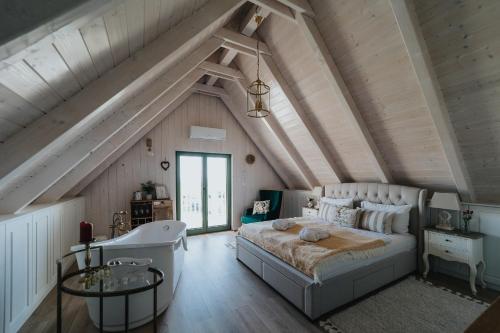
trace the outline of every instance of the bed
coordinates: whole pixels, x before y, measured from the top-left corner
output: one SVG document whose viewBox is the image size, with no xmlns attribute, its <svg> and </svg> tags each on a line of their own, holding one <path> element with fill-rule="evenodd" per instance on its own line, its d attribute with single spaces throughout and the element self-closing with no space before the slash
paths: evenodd
<svg viewBox="0 0 500 333">
<path fill-rule="evenodd" d="M 397 205 L 411 205 L 410 220 L 410 234 L 406 235 L 396 234 L 389 236 L 393 238 L 384 254 L 379 256 L 351 261 L 340 261 L 328 267 L 328 272 L 322 272 L 324 279 L 319 283 L 307 275 L 243 237 L 237 235 L 237 259 L 243 263 L 311 319 L 315 319 L 332 310 L 356 299 L 389 283 L 411 273 L 420 268 L 420 261 L 417 254 L 421 252 L 422 242 L 422 231 L 425 199 L 427 195 L 426 190 L 407 186 L 372 183 L 344 183 L 325 186 L 325 196 L 336 198 L 354 198 L 355 206 L 359 206 L 360 202 L 364 200 L 379 203 Z"/>
</svg>

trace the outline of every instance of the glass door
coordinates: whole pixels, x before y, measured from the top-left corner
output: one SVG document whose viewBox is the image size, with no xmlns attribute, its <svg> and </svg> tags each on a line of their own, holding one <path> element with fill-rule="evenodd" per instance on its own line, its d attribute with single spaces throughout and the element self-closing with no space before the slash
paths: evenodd
<svg viewBox="0 0 500 333">
<path fill-rule="evenodd" d="M 231 206 L 231 174 L 230 165 L 231 167 L 230 155 L 205 153 L 177 152 L 176 161 L 177 191 L 176 196 L 177 218 L 188 224 L 188 234 L 193 234 L 224 230 L 228 230 L 230 226 Z"/>
</svg>

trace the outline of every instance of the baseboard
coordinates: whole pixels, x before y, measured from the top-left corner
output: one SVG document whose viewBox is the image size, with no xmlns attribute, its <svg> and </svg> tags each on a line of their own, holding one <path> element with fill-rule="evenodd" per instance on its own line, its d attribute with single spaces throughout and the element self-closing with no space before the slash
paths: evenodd
<svg viewBox="0 0 500 333">
<path fill-rule="evenodd" d="M 461 279 L 468 282 L 469 278 L 468 274 L 465 274 L 461 272 L 459 272 L 455 270 L 444 267 L 441 265 L 436 265 L 435 270 L 437 272 L 441 273 L 457 278 Z M 485 274 L 484 279 L 487 285 L 487 288 L 495 290 L 500 291 L 500 278 L 498 277 Z"/>
</svg>

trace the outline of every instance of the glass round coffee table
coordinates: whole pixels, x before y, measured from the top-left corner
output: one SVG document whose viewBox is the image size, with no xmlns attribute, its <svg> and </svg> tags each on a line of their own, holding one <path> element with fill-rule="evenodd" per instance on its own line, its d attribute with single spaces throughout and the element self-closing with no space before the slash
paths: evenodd
<svg viewBox="0 0 500 333">
<path fill-rule="evenodd" d="M 157 332 L 157 292 L 158 286 L 164 281 L 164 273 L 156 268 L 150 267 L 145 271 L 131 275 L 125 275 L 118 279 L 110 275 L 109 266 L 102 264 L 102 247 L 97 246 L 68 253 L 64 257 L 57 261 L 57 332 L 62 333 L 62 305 L 61 301 L 63 292 L 74 296 L 95 298 L 99 298 L 99 330 L 103 333 L 103 302 L 104 298 L 121 296 L 125 297 L 124 314 L 124 322 L 125 332 L 128 332 L 129 320 L 129 296 L 135 294 L 141 293 L 149 290 L 153 290 L 153 322 L 154 332 Z M 66 257 L 73 255 L 79 252 L 87 251 L 90 249 L 99 249 L 100 265 L 94 266 L 72 272 L 62 275 L 62 260 Z"/>
</svg>

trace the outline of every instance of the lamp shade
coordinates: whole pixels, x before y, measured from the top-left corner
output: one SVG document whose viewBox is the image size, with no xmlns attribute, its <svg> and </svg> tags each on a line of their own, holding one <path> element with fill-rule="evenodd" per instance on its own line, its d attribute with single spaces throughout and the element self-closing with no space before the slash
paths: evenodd
<svg viewBox="0 0 500 333">
<path fill-rule="evenodd" d="M 321 186 L 316 186 L 313 188 L 312 195 L 313 195 L 317 197 L 321 197 L 323 193 L 323 187 Z"/>
<path fill-rule="evenodd" d="M 461 209 L 461 205 L 459 197 L 457 193 L 445 193 L 435 192 L 433 195 L 429 205 L 429 207 L 449 210 L 460 211 Z"/>
</svg>

